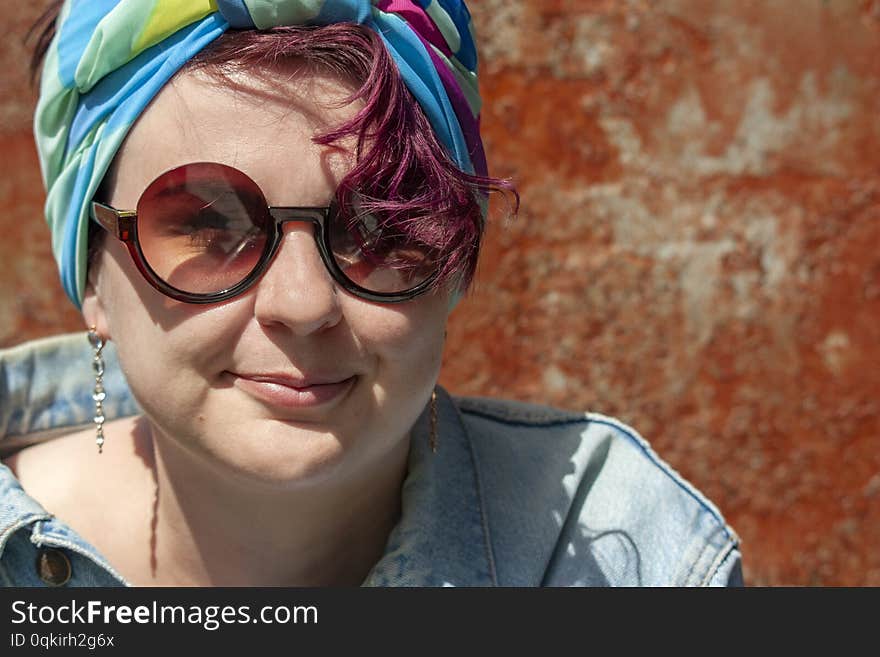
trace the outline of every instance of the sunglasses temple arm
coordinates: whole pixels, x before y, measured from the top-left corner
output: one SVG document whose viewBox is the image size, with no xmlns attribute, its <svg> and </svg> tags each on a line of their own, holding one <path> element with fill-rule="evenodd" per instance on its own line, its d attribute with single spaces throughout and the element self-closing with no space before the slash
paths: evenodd
<svg viewBox="0 0 880 657">
<path fill-rule="evenodd" d="M 97 223 L 110 233 L 119 239 L 125 242 L 129 241 L 130 237 L 133 233 L 133 227 L 136 217 L 136 212 L 132 211 L 123 211 L 117 210 L 107 205 L 97 202 L 92 202 L 92 213 Z"/>
</svg>

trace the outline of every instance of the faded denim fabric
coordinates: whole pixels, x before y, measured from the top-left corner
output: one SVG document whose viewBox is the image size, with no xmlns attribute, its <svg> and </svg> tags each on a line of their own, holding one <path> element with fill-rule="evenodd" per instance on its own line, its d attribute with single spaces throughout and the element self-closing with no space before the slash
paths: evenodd
<svg viewBox="0 0 880 657">
<path fill-rule="evenodd" d="M 408 473 L 402 488 L 402 517 L 390 536 L 384 554 L 365 579 L 367 586 L 719 586 L 742 585 L 739 539 L 714 506 L 662 461 L 636 432 L 612 418 L 593 413 L 581 414 L 509 401 L 451 397 L 438 386 L 438 452 L 432 453 L 428 444 L 429 416 L 424 412 L 413 430 Z M 5 456 L 27 444 L 90 424 L 92 412 L 90 350 L 84 333 L 50 338 L 0 352 L 0 455 Z M 124 586 L 128 584 L 95 548 L 24 492 L 9 469 L 0 465 L 0 583 L 7 586 L 45 586 L 34 569 L 38 550 L 44 546 L 64 549 L 74 572 L 67 586 Z M 108 419 L 138 412 L 111 349 L 105 350 L 107 399 L 104 405 Z"/>
</svg>

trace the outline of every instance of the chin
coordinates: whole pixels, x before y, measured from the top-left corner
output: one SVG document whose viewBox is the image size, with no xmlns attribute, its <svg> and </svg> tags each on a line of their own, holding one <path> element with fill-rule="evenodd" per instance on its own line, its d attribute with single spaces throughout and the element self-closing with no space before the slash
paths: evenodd
<svg viewBox="0 0 880 657">
<path fill-rule="evenodd" d="M 212 461 L 222 476 L 231 478 L 251 488 L 264 488 L 268 491 L 292 490 L 316 486 L 343 475 L 352 456 L 352 449 L 334 433 L 293 427 L 281 422 L 271 422 L 276 426 L 257 430 L 243 430 L 232 434 L 226 433 L 228 440 L 212 445 L 203 445 L 204 451 L 201 457 Z"/>
</svg>

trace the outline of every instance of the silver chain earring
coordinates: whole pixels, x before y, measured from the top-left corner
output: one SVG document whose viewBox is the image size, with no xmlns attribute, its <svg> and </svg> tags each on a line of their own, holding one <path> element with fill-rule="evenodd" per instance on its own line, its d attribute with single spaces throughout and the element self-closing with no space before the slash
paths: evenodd
<svg viewBox="0 0 880 657">
<path fill-rule="evenodd" d="M 92 396 L 95 403 L 95 410 L 93 419 L 96 429 L 96 443 L 98 448 L 98 452 L 102 454 L 102 449 L 104 442 L 103 425 L 105 420 L 103 409 L 103 402 L 107 396 L 103 384 L 103 377 L 105 369 L 104 361 L 102 355 L 102 351 L 105 345 L 104 341 L 97 332 L 96 327 L 91 327 L 88 332 L 88 339 L 94 351 L 92 366 L 95 379 L 95 384 Z"/>
</svg>

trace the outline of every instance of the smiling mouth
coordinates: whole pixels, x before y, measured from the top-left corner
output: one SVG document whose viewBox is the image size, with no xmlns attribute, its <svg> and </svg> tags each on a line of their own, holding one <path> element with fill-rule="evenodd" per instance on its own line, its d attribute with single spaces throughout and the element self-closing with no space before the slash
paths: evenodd
<svg viewBox="0 0 880 657">
<path fill-rule="evenodd" d="M 285 409 L 303 409 L 328 407 L 340 401 L 349 391 L 357 379 L 356 375 L 337 381 L 317 383 L 273 375 L 249 375 L 227 372 L 232 378 L 234 386 L 260 401 L 274 407 Z"/>
</svg>

